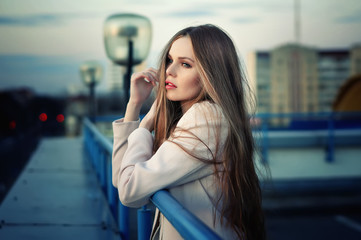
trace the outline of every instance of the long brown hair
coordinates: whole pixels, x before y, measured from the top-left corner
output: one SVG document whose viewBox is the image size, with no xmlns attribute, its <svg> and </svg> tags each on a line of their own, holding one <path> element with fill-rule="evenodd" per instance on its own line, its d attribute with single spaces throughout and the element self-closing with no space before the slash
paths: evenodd
<svg viewBox="0 0 361 240">
<path fill-rule="evenodd" d="M 222 225 L 224 217 L 237 234 L 240 239 L 265 239 L 264 217 L 261 205 L 261 192 L 257 175 L 254 164 L 254 143 L 246 104 L 245 93 L 247 85 L 234 44 L 228 35 L 221 29 L 213 25 L 203 25 L 194 27 L 188 27 L 178 32 L 167 44 L 161 57 L 159 72 L 159 88 L 157 94 L 157 114 L 155 120 L 155 134 L 154 151 L 156 151 L 165 140 L 169 138 L 177 123 L 182 116 L 182 110 L 179 102 L 169 101 L 166 96 L 165 82 L 168 54 L 174 41 L 181 37 L 189 36 L 191 40 L 203 90 L 195 102 L 207 100 L 215 103 L 221 108 L 229 126 L 228 136 L 224 145 L 221 159 L 222 169 L 215 167 L 215 174 L 218 178 L 218 183 L 221 190 L 221 195 L 217 202 L 217 207 L 220 211 Z M 210 161 L 217 165 L 220 161 Z"/>
</svg>

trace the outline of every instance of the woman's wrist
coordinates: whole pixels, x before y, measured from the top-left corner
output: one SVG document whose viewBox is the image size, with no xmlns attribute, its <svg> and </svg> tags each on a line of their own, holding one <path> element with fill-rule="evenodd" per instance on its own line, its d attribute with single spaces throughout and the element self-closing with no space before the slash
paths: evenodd
<svg viewBox="0 0 361 240">
<path fill-rule="evenodd" d="M 152 121 L 146 117 L 140 122 L 139 128 L 140 127 L 145 128 L 151 132 L 152 132 L 154 128 L 153 123 L 154 125 L 153 121 Z"/>
<path fill-rule="evenodd" d="M 124 118 L 124 122 L 135 121 L 137 121 L 139 118 L 140 111 L 142 106 L 142 104 L 131 102 L 133 101 L 129 101 L 127 105 L 125 114 Z"/>
</svg>

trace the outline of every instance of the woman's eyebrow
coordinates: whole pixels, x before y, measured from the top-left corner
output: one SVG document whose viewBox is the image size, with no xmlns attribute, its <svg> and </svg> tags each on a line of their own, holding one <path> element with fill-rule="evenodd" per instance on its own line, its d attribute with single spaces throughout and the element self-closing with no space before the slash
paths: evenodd
<svg viewBox="0 0 361 240">
<path fill-rule="evenodd" d="M 178 59 L 182 60 L 186 59 L 192 62 L 195 62 L 192 58 L 188 57 L 178 57 Z M 168 54 L 168 58 L 173 59 L 171 55 L 172 54 Z"/>
<path fill-rule="evenodd" d="M 182 59 L 180 60 L 186 59 L 192 61 L 193 62 L 195 61 L 191 58 L 187 57 L 178 57 L 178 59 Z"/>
</svg>

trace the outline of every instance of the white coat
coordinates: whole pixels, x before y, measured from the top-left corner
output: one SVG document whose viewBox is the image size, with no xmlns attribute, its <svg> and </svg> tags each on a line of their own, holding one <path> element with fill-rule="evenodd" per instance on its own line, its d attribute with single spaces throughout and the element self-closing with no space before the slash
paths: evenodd
<svg viewBox="0 0 361 240">
<path fill-rule="evenodd" d="M 215 207 L 215 201 L 219 193 L 215 182 L 214 165 L 199 160 L 193 157 L 181 148 L 182 147 L 198 157 L 210 160 L 213 154 L 218 153 L 218 160 L 221 153 L 228 131 L 228 125 L 220 108 L 215 104 L 206 101 L 193 105 L 182 117 L 179 121 L 173 135 L 159 147 L 154 155 L 152 151 L 153 143 L 153 135 L 146 128 L 138 128 L 140 121 L 125 122 L 121 119 L 113 122 L 114 141 L 112 165 L 113 171 L 113 185 L 118 189 L 120 201 L 127 207 L 140 207 L 148 203 L 151 196 L 158 190 L 168 189 L 171 195 L 175 198 L 186 208 L 217 233 L 224 239 L 236 239 L 236 235 L 232 229 L 220 223 L 219 215 Z M 159 221 L 159 228 L 154 230 L 156 239 L 182 239 L 179 234 L 163 215 L 156 211 L 155 221 Z M 216 212 L 215 223 L 213 219 L 214 212 Z"/>
</svg>

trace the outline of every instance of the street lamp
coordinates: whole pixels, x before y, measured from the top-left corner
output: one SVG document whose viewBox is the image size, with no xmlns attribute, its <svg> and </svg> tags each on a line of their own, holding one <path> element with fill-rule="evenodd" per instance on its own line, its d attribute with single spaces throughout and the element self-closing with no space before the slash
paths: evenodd
<svg viewBox="0 0 361 240">
<path fill-rule="evenodd" d="M 103 74 L 102 66 L 101 64 L 95 61 L 88 61 L 83 63 L 80 67 L 80 72 L 81 78 L 85 84 L 89 87 L 89 111 L 90 119 L 95 123 L 96 111 L 95 87 L 100 81 Z"/>
<path fill-rule="evenodd" d="M 123 86 L 125 93 L 125 102 L 128 102 L 129 98 L 130 80 L 133 66 L 141 63 L 148 55 L 151 43 L 151 34 L 152 36 L 151 22 L 147 17 L 135 14 L 115 14 L 107 18 L 104 25 L 104 40 L 105 48 L 108 58 L 118 65 L 127 66 L 127 71 L 124 77 Z"/>
</svg>

